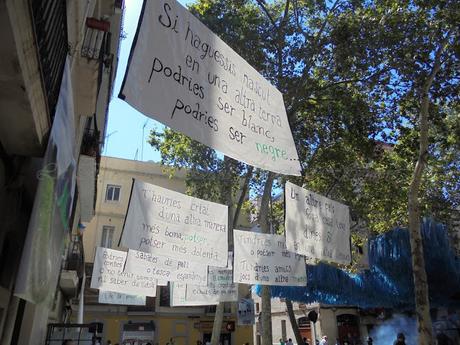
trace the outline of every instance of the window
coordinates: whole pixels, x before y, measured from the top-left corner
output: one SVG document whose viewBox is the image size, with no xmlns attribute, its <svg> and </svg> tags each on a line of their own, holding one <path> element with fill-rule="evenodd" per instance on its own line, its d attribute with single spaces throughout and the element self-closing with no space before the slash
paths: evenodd
<svg viewBox="0 0 460 345">
<path fill-rule="evenodd" d="M 281 329 L 282 337 L 283 339 L 287 339 L 286 324 L 286 320 L 281 320 Z"/>
<path fill-rule="evenodd" d="M 112 248 L 114 234 L 115 228 L 114 226 L 103 226 L 103 228 L 101 240 L 101 247 L 110 248 Z"/>
<path fill-rule="evenodd" d="M 106 201 L 119 201 L 120 197 L 120 194 L 121 186 L 113 185 L 107 185 L 106 194 Z"/>
</svg>

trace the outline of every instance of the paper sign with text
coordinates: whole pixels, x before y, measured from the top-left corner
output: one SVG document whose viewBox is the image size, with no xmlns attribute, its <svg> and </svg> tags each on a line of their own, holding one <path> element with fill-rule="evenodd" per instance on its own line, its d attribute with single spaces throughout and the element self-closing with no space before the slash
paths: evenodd
<svg viewBox="0 0 460 345">
<path fill-rule="evenodd" d="M 166 280 L 157 280 L 157 286 L 166 286 L 168 285 L 168 281 Z"/>
<path fill-rule="evenodd" d="M 208 305 L 214 305 L 220 302 L 234 302 L 238 300 L 238 285 L 233 282 L 233 274 L 232 270 L 216 267 L 209 267 L 208 280 L 208 286 L 201 286 L 189 284 L 180 284 L 174 283 L 175 293 L 174 292 L 175 305 L 187 306 Z"/>
<path fill-rule="evenodd" d="M 207 273 L 208 269 L 206 265 L 201 264 L 184 260 L 171 259 L 171 258 L 156 255 L 129 249 L 125 267 L 126 271 L 146 276 L 152 277 L 160 282 L 169 281 L 206 286 L 207 284 Z"/>
<path fill-rule="evenodd" d="M 107 291 L 100 290 L 98 300 L 99 303 L 107 304 L 128 305 L 140 305 L 138 306 L 146 305 L 146 296 L 134 295 L 130 295 L 122 293 Z"/>
<path fill-rule="evenodd" d="M 187 284 L 170 282 L 170 304 L 172 307 L 191 306 L 201 306 L 205 305 L 200 301 L 191 302 L 193 301 L 187 301 L 186 298 Z M 212 303 L 209 303 L 209 305 L 215 305 L 218 303 L 216 302 Z"/>
<path fill-rule="evenodd" d="M 255 315 L 254 300 L 252 299 L 241 299 L 238 303 L 238 325 L 254 325 L 255 323 Z"/>
<path fill-rule="evenodd" d="M 235 302 L 238 298 L 238 285 L 233 282 L 233 271 L 228 269 L 224 269 L 217 267 L 209 267 L 208 278 L 208 284 L 206 287 L 188 284 L 186 290 L 186 301 L 195 302 L 201 302 L 205 305 L 214 304 L 220 302 Z"/>
<path fill-rule="evenodd" d="M 248 284 L 274 285 L 293 286 L 306 286 L 306 267 L 304 257 L 287 250 L 284 236 L 268 234 L 262 234 L 248 231 L 234 230 L 234 282 Z"/>
<path fill-rule="evenodd" d="M 210 265 L 222 267 L 227 266 L 228 254 L 228 207 L 223 205 L 192 197 L 135 179 L 121 240 L 121 244 L 127 248 L 167 257 L 199 263 L 206 266 Z"/>
<path fill-rule="evenodd" d="M 345 205 L 313 192 L 307 190 L 291 183 L 287 182 L 285 186 L 285 220 L 286 242 L 288 249 L 313 259 L 324 260 L 341 264 L 350 264 L 351 260 L 350 241 L 349 208 Z"/>
<path fill-rule="evenodd" d="M 91 288 L 102 290 L 129 294 L 156 297 L 156 279 L 150 277 L 123 271 L 126 260 L 127 253 L 125 252 L 106 248 L 98 247 L 96 251 L 91 282 Z"/>
<path fill-rule="evenodd" d="M 175 0 L 145 0 L 140 18 L 138 30 L 131 51 L 127 69 L 121 89 L 119 97 L 144 114 L 232 158 L 266 170 L 289 175 L 300 175 L 301 171 L 297 153 L 285 110 L 282 94 L 240 56 Z"/>
</svg>

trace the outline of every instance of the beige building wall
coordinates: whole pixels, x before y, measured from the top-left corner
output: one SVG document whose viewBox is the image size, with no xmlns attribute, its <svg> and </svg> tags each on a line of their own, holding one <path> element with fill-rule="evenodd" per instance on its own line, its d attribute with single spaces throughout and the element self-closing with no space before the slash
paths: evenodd
<svg viewBox="0 0 460 345">
<path fill-rule="evenodd" d="M 185 170 L 177 170 L 172 177 L 161 164 L 152 162 L 143 162 L 110 157 L 101 157 L 100 170 L 97 185 L 97 197 L 95 209 L 95 216 L 90 223 L 85 224 L 86 228 L 84 231 L 83 239 L 85 254 L 85 262 L 94 262 L 95 248 L 102 245 L 103 230 L 104 226 L 110 226 L 114 227 L 114 233 L 112 241 L 112 249 L 121 249 L 118 245 L 122 230 L 125 216 L 127 211 L 133 179 L 137 179 L 185 194 L 186 189 L 185 180 L 186 174 Z M 238 228 L 246 229 L 250 229 L 249 218 L 247 215 L 243 214 L 239 217 Z M 119 196 L 118 200 L 109 200 L 108 189 L 111 187 L 119 188 Z"/>
<path fill-rule="evenodd" d="M 86 224 L 86 228 L 84 231 L 83 239 L 85 254 L 85 262 L 93 262 L 95 253 L 95 248 L 101 245 L 104 226 L 110 226 L 114 227 L 114 234 L 112 240 L 112 249 L 119 249 L 118 244 L 120 238 L 125 216 L 127 211 L 133 179 L 137 179 L 179 192 L 185 193 L 185 171 L 177 171 L 172 179 L 165 171 L 163 167 L 159 164 L 151 162 L 143 162 L 110 157 L 102 157 L 100 164 L 100 171 L 97 184 L 97 197 L 95 209 L 95 216 L 90 223 Z M 108 200 L 114 196 L 108 195 L 108 187 L 112 187 L 119 188 L 119 196 L 118 200 Z"/>
</svg>

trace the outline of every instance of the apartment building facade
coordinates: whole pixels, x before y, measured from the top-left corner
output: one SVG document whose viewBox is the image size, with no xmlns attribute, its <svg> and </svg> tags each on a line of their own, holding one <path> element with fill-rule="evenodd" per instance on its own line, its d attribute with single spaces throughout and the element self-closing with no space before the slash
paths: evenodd
<svg viewBox="0 0 460 345">
<path fill-rule="evenodd" d="M 336 339 L 344 340 L 345 339 L 354 339 L 361 341 L 367 338 L 371 329 L 378 323 L 374 311 L 368 315 L 364 315 L 359 308 L 353 307 L 331 306 L 318 303 L 310 304 L 292 302 L 294 314 L 298 325 L 301 336 L 306 338 L 309 344 L 315 344 L 315 336 L 317 341 L 321 340 L 322 336 L 327 335 L 330 343 L 335 344 Z M 279 339 L 286 341 L 290 338 L 296 343 L 296 339 L 292 327 L 284 299 L 277 298 L 273 298 L 271 305 L 273 344 L 279 344 Z M 261 326 L 258 320 L 254 329 L 254 344 L 261 344 Z M 253 296 L 255 302 L 256 320 L 261 310 L 261 298 L 255 294 Z M 314 323 L 310 321 L 308 314 L 312 311 L 317 312 L 317 321 Z"/>
<path fill-rule="evenodd" d="M 116 71 L 124 1 L 102 0 L 75 1 L 55 0 L 7 0 L 0 3 L 0 35 L 2 42 L 0 54 L 0 277 L 0 344 L 41 344 L 45 342 L 48 323 L 68 320 L 71 300 L 77 297 L 83 270 L 83 246 L 77 229 L 81 220 L 89 221 L 94 213 L 94 200 L 99 159 L 105 130 L 106 117 Z"/>
</svg>

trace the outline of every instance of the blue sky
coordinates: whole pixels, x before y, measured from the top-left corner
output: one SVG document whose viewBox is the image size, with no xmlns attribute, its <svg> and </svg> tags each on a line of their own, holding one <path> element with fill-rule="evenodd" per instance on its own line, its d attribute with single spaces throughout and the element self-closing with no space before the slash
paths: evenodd
<svg viewBox="0 0 460 345">
<path fill-rule="evenodd" d="M 124 24 L 123 29 L 126 34 L 126 38 L 122 40 L 119 58 L 118 67 L 112 99 L 110 103 L 105 142 L 102 155 L 130 159 L 147 160 L 160 161 L 160 154 L 151 147 L 146 141 L 152 128 L 161 128 L 161 124 L 145 116 L 120 99 L 117 98 L 124 75 L 131 46 L 136 29 L 140 12 L 142 1 L 138 0 L 126 0 L 125 5 Z M 194 1 L 188 0 L 178 0 L 184 5 Z"/>
</svg>

